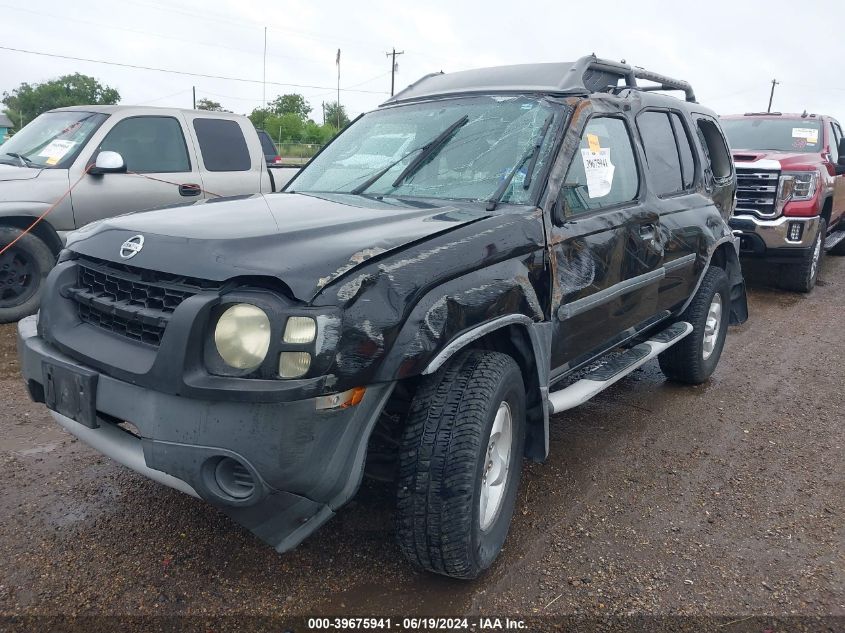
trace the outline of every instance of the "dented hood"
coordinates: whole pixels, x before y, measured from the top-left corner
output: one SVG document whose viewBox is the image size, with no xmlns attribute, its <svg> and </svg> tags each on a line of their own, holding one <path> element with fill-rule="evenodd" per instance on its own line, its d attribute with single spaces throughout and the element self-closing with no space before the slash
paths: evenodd
<svg viewBox="0 0 845 633">
<path fill-rule="evenodd" d="M 286 284 L 297 298 L 307 302 L 322 289 L 369 259 L 488 216 L 479 203 L 445 203 L 436 205 L 417 201 L 380 201 L 368 197 L 347 195 L 273 194 L 232 198 L 121 216 L 91 224 L 72 234 L 68 240 L 68 248 L 81 254 L 141 268 L 217 281 L 248 275 L 272 276 Z M 129 260 L 120 256 L 122 242 L 136 235 L 144 235 L 143 248 Z"/>
</svg>

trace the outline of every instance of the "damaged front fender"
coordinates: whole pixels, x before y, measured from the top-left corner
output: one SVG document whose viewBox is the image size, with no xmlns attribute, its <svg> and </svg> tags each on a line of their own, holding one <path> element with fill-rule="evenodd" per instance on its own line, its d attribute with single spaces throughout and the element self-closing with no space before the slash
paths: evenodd
<svg viewBox="0 0 845 633">
<path fill-rule="evenodd" d="M 413 246 L 363 264 L 326 288 L 315 301 L 315 305 L 340 305 L 343 309 L 343 322 L 332 373 L 336 379 L 335 389 L 339 390 L 369 383 L 397 380 L 422 374 L 435 357 L 460 335 L 504 314 L 522 316 L 530 324 L 548 319 L 548 285 L 544 255 L 544 234 L 541 216 L 535 207 L 503 207 L 500 212 Z"/>
</svg>

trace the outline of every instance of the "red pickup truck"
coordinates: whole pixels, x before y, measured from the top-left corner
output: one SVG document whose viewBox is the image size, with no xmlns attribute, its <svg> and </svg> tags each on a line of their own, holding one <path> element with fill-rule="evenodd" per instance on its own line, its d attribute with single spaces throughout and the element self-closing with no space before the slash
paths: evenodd
<svg viewBox="0 0 845 633">
<path fill-rule="evenodd" d="M 814 288 L 825 249 L 834 254 L 845 255 L 845 139 L 839 123 L 830 116 L 810 114 L 750 113 L 722 117 L 721 122 L 732 149 L 738 180 L 736 209 L 729 225 L 741 239 L 741 256 L 761 258 L 779 269 L 776 279 L 785 289 L 807 292 Z"/>
</svg>

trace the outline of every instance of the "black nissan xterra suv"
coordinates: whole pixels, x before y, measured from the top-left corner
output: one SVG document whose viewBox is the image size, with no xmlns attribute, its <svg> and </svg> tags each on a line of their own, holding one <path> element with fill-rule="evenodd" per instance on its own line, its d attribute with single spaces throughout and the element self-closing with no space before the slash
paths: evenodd
<svg viewBox="0 0 845 633">
<path fill-rule="evenodd" d="M 355 122 L 312 160 L 281 194 L 248 196 L 107 219 L 74 232 L 48 279 L 40 314 L 19 323 L 19 354 L 31 397 L 48 406 L 60 426 L 135 471 L 214 504 L 280 552 L 294 548 L 352 498 L 371 463 L 396 478 L 396 531 L 401 549 L 415 565 L 449 576 L 472 579 L 491 564 L 503 545 L 514 508 L 523 456 L 540 461 L 548 455 L 550 415 L 578 406 L 655 356 L 668 379 L 695 385 L 709 379 L 722 351 L 728 324 L 746 320 L 745 294 L 735 239 L 728 225 L 737 184 L 733 164 L 715 114 L 696 103 L 690 84 L 591 56 L 575 62 L 512 66 L 426 76 Z M 369 138 L 397 139 L 382 154 L 359 151 Z M 682 90 L 682 101 L 653 91 Z"/>
</svg>

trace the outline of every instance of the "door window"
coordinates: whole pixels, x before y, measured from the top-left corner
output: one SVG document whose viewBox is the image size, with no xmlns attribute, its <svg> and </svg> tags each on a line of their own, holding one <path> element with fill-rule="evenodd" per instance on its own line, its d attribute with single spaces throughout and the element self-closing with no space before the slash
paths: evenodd
<svg viewBox="0 0 845 633">
<path fill-rule="evenodd" d="M 657 195 L 662 196 L 671 195 L 680 192 L 684 189 L 679 151 L 668 113 L 657 111 L 646 111 L 637 116 L 637 124 L 642 140 L 647 162 L 649 166 L 649 177 Z"/>
<path fill-rule="evenodd" d="M 140 116 L 125 119 L 117 123 L 107 135 L 99 147 L 100 151 L 117 151 L 123 158 L 128 171 L 140 173 L 163 173 L 190 172 L 191 168 L 184 137 L 180 123 L 175 118 L 158 116 Z"/>
<path fill-rule="evenodd" d="M 236 121 L 221 119 L 197 118 L 193 122 L 206 170 L 213 172 L 236 171 L 248 171 L 251 167 L 251 157 L 241 127 Z"/>
<path fill-rule="evenodd" d="M 595 117 L 588 122 L 564 182 L 563 194 L 568 212 L 575 215 L 636 200 L 639 189 L 639 173 L 628 127 L 623 119 L 611 117 Z"/>
<path fill-rule="evenodd" d="M 680 155 L 681 160 L 682 174 L 684 189 L 689 189 L 693 186 L 695 178 L 695 162 L 690 139 L 687 129 L 680 116 L 673 111 L 670 116 Z"/>
</svg>

